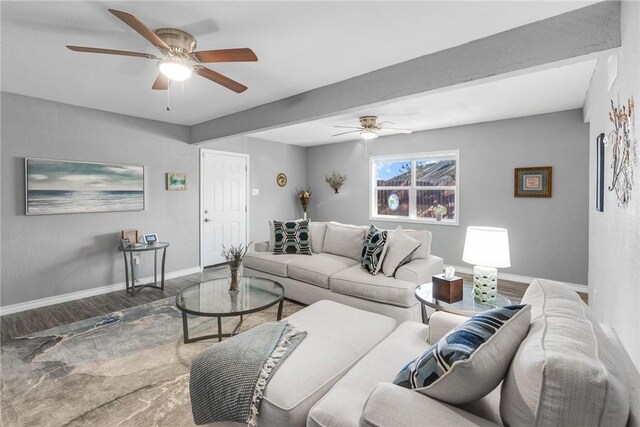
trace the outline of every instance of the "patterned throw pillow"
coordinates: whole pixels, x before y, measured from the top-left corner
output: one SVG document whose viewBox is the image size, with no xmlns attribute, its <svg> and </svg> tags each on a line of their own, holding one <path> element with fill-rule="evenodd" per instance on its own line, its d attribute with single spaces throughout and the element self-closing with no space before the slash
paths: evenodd
<svg viewBox="0 0 640 427">
<path fill-rule="evenodd" d="M 502 381 L 519 346 L 527 334 L 531 317 L 529 305 L 516 305 L 489 310 L 473 317 L 451 331 L 417 358 L 406 365 L 395 378 L 394 383 L 450 404 L 462 404 L 477 400 L 489 393 Z"/>
<path fill-rule="evenodd" d="M 387 239 L 387 230 L 383 231 L 378 229 L 372 224 L 365 239 L 365 240 L 362 250 L 361 263 L 366 270 L 373 275 L 376 275 L 382 266 L 382 261 L 384 257 L 387 247 L 386 243 Z"/>
<path fill-rule="evenodd" d="M 273 220 L 274 230 L 274 254 L 302 254 L 311 255 L 309 232 L 309 220 L 287 221 L 277 221 Z"/>
</svg>

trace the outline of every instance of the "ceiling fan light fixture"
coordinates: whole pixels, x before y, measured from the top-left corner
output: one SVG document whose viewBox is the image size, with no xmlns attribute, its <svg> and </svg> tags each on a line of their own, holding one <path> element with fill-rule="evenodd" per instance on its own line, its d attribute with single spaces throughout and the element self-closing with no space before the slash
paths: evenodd
<svg viewBox="0 0 640 427">
<path fill-rule="evenodd" d="M 191 67 L 186 64 L 186 61 L 173 57 L 175 58 L 165 58 L 158 62 L 158 68 L 161 73 L 168 78 L 173 81 L 183 81 L 191 77 L 192 73 Z"/>
<path fill-rule="evenodd" d="M 377 138 L 378 136 L 376 131 L 372 129 L 363 129 L 360 133 L 362 138 L 368 140 Z"/>
</svg>

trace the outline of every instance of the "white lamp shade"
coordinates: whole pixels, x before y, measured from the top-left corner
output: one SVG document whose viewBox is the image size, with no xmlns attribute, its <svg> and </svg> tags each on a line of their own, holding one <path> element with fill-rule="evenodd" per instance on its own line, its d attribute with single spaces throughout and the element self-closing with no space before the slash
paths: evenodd
<svg viewBox="0 0 640 427">
<path fill-rule="evenodd" d="M 502 228 L 471 226 L 467 228 L 463 257 L 463 261 L 470 264 L 481 266 L 500 268 L 510 267 L 510 256 L 508 238 L 508 231 Z"/>
</svg>

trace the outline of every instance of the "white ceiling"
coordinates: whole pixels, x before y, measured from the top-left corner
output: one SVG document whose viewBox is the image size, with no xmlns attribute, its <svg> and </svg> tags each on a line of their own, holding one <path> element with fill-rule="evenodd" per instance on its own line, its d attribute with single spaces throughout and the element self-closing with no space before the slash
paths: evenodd
<svg viewBox="0 0 640 427">
<path fill-rule="evenodd" d="M 353 77 L 377 69 L 595 3 L 591 1 L 491 2 L 379 1 L 217 2 L 138 1 L 120 2 L 3 2 L 1 6 L 1 90 L 9 92 L 140 117 L 187 125 L 192 125 Z M 257 63 L 212 64 L 211 68 L 245 84 L 250 89 L 239 95 L 197 76 L 186 82 L 183 92 L 177 84 L 170 92 L 171 112 L 166 112 L 167 92 L 150 90 L 157 73 L 154 60 L 70 52 L 64 45 L 69 44 L 157 53 L 154 47 L 108 12 L 108 8 L 123 10 L 133 14 L 152 29 L 169 26 L 183 29 L 196 35 L 200 50 L 239 47 L 251 47 L 260 59 Z M 446 117 L 435 118 L 445 105 L 455 110 L 454 117 L 473 116 L 474 96 L 488 97 L 479 86 L 456 96 L 462 105 L 457 109 L 454 101 L 436 95 L 420 115 L 426 122 L 400 112 L 413 110 L 397 105 L 375 111 L 381 115 L 398 116 L 397 123 L 418 129 L 451 124 Z M 351 124 L 354 117 L 331 118 L 323 123 L 323 140 L 327 142 L 325 125 L 344 121 Z M 570 92 L 572 99 L 561 101 L 573 108 L 576 104 L 575 93 L 559 82 L 553 88 Z M 537 105 L 541 108 L 545 105 L 542 99 Z M 308 134 L 305 141 L 314 143 Z"/>
<path fill-rule="evenodd" d="M 390 121 L 396 123 L 396 127 L 409 128 L 415 131 L 434 129 L 568 110 L 582 107 L 597 59 L 574 64 L 459 88 L 452 88 L 444 92 L 422 94 L 398 101 L 352 112 L 293 125 L 250 134 L 252 137 L 302 146 L 311 146 L 360 139 L 359 133 L 337 136 L 331 136 L 349 129 L 333 128 L 334 125 L 359 126 L 358 117 L 366 115 L 377 115 L 380 121 Z M 394 134 L 390 131 L 381 133 L 380 136 Z"/>
</svg>

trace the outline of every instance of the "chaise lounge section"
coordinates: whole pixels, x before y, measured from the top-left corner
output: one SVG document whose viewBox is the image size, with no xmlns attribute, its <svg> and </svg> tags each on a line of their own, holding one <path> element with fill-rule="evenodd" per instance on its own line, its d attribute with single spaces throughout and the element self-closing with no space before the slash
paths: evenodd
<svg viewBox="0 0 640 427">
<path fill-rule="evenodd" d="M 398 268 L 390 278 L 381 272 L 375 275 L 370 274 L 360 263 L 365 236 L 369 227 L 343 224 L 335 222 L 309 222 L 312 255 L 273 255 L 273 242 L 263 242 L 255 244 L 255 250 L 247 253 L 243 261 L 244 274 L 248 276 L 263 277 L 276 281 L 284 286 L 286 298 L 306 304 L 311 304 L 320 300 L 330 300 L 357 308 L 382 314 L 393 318 L 398 322 L 421 319 L 420 306 L 414 295 L 416 285 L 431 281 L 431 276 L 441 273 L 443 269 L 443 259 L 431 254 L 431 232 L 424 230 L 403 230 L 408 236 L 419 241 L 420 245 L 411 256 L 409 262 Z"/>
</svg>

